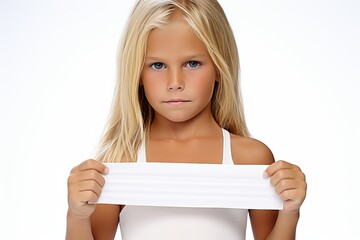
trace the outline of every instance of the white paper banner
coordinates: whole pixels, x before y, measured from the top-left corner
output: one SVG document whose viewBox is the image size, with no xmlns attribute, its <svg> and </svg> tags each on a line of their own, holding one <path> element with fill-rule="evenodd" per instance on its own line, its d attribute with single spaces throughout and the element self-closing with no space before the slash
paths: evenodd
<svg viewBox="0 0 360 240">
<path fill-rule="evenodd" d="M 268 165 L 243 165 L 209 164 L 161 163 L 107 163 L 109 170 L 108 174 L 104 175 L 106 182 L 102 192 L 97 203 L 150 206 L 191 207 L 224 208 L 257 209 L 283 209 L 283 203 L 276 192 L 268 179 L 263 177 L 263 173 Z"/>
</svg>

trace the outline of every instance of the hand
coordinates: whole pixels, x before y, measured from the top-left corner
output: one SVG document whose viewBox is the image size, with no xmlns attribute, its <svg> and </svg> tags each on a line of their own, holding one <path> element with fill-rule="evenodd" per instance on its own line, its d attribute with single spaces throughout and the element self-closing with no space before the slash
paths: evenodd
<svg viewBox="0 0 360 240">
<path fill-rule="evenodd" d="M 105 180 L 101 174 L 108 174 L 108 169 L 105 165 L 98 161 L 94 160 L 87 160 L 72 169 L 69 177 L 68 178 L 68 197 L 69 213 L 78 218 L 81 219 L 89 218 L 95 209 L 95 204 L 88 204 L 88 202 L 96 202 L 100 194 L 105 183 Z"/>
<path fill-rule="evenodd" d="M 299 210 L 306 196 L 307 185 L 304 174 L 299 167 L 295 165 L 282 160 L 280 160 L 270 165 L 265 171 L 265 173 L 270 179 L 271 184 L 275 187 L 276 192 L 280 195 L 280 197 L 284 202 L 284 206 L 283 211 L 289 213 L 298 213 Z"/>
</svg>

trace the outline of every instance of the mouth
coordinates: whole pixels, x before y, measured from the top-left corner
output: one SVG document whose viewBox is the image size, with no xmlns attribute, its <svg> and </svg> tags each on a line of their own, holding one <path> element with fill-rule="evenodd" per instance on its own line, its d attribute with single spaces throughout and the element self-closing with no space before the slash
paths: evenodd
<svg viewBox="0 0 360 240">
<path fill-rule="evenodd" d="M 179 104 L 191 102 L 190 100 L 178 99 L 169 99 L 171 100 L 167 100 L 163 101 L 163 103 L 174 104 Z"/>
</svg>

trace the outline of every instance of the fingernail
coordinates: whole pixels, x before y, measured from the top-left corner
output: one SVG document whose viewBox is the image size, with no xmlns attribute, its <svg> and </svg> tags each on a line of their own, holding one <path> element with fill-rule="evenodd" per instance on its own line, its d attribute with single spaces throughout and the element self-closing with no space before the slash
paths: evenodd
<svg viewBox="0 0 360 240">
<path fill-rule="evenodd" d="M 108 174 L 109 170 L 108 167 L 105 167 L 104 172 L 104 174 Z"/>
<path fill-rule="evenodd" d="M 269 176 L 265 170 L 263 173 L 263 177 L 265 178 L 269 178 Z"/>
</svg>

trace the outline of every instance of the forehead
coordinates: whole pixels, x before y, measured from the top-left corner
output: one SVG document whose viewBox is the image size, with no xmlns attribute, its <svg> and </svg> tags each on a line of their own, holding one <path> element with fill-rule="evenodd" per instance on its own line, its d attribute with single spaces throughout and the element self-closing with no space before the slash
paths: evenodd
<svg viewBox="0 0 360 240">
<path fill-rule="evenodd" d="M 204 43 L 202 42 L 183 18 L 175 15 L 176 16 L 171 17 L 169 23 L 161 27 L 153 29 L 150 33 L 148 38 L 146 55 L 154 55 L 161 54 L 172 55 L 173 57 L 181 55 L 197 54 L 208 55 L 207 49 Z"/>
</svg>

